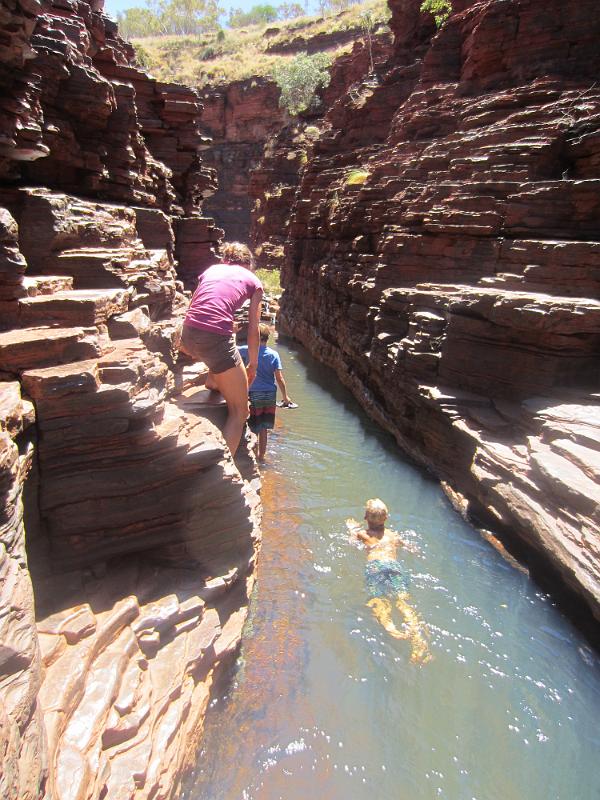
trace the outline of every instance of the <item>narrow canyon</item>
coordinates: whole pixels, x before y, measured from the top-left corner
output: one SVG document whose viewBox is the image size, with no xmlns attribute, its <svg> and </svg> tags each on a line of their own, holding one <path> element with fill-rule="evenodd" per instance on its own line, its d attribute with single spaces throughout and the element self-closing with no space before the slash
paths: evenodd
<svg viewBox="0 0 600 800">
<path fill-rule="evenodd" d="M 182 320 L 199 271 L 217 260 L 223 238 L 252 242 L 259 266 L 281 271 L 283 290 L 277 327 L 329 368 L 406 454 L 438 479 L 457 511 L 532 567 L 542 582 L 575 598 L 593 626 L 600 620 L 600 14 L 593 0 L 474 0 L 452 0 L 452 13 L 439 29 L 417 0 L 390 0 L 390 30 L 359 38 L 331 67 L 331 79 L 312 108 L 292 118 L 279 107 L 279 89 L 264 77 L 198 90 L 155 78 L 142 69 L 100 0 L 0 0 L 0 739 L 2 800 L 136 800 L 179 797 L 183 780 L 197 761 L 211 689 L 237 654 L 254 584 L 261 537 L 260 477 L 248 432 L 233 460 L 220 433 L 226 409 L 201 389 L 206 369 L 183 360 L 176 351 Z"/>
</svg>

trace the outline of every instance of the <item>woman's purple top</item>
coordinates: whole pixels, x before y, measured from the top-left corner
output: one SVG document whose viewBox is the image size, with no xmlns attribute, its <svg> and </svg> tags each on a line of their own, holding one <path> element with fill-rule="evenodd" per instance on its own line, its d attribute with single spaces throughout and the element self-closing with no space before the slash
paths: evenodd
<svg viewBox="0 0 600 800">
<path fill-rule="evenodd" d="M 183 324 L 223 335 L 232 335 L 234 312 L 241 307 L 244 302 L 252 297 L 256 291 L 263 288 L 259 279 L 249 270 L 239 265 L 225 264 L 215 264 L 203 271 L 199 277 L 198 284 L 193 296 Z"/>
</svg>

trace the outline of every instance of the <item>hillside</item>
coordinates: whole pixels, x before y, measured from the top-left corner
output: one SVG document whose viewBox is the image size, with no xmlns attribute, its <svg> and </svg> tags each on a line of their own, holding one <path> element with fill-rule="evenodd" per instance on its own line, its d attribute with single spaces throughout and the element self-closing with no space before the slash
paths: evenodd
<svg viewBox="0 0 600 800">
<path fill-rule="evenodd" d="M 174 81 L 201 88 L 216 84 L 223 84 L 254 77 L 270 77 L 276 67 L 301 52 L 312 53 L 326 51 L 334 57 L 349 49 L 355 40 L 365 35 L 365 24 L 380 31 L 386 28 L 390 12 L 386 0 L 370 0 L 334 15 L 305 17 L 283 22 L 252 26 L 241 29 L 229 29 L 197 36 L 168 36 L 133 39 L 139 61 L 161 80 Z"/>
</svg>

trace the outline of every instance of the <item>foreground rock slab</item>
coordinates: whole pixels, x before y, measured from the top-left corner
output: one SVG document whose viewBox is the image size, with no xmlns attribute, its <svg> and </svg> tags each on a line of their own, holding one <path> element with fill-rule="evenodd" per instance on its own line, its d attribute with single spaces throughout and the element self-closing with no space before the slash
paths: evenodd
<svg viewBox="0 0 600 800">
<path fill-rule="evenodd" d="M 40 618 L 37 624 L 45 675 L 40 697 L 47 728 L 52 797 L 70 800 L 89 798 L 142 798 L 176 796 L 184 771 L 195 764 L 205 713 L 216 671 L 236 652 L 247 613 L 247 597 L 253 581 L 236 569 L 209 578 L 194 570 L 160 567 L 132 557 L 126 565 L 111 565 L 108 575 L 96 577 L 90 572 L 71 574 L 71 603 Z M 50 595 L 50 580 L 45 588 Z"/>
</svg>

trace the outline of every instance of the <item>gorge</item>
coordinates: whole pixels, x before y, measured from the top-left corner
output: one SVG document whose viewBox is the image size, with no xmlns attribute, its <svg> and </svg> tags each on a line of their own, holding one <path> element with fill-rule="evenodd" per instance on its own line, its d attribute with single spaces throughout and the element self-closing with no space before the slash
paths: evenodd
<svg viewBox="0 0 600 800">
<path fill-rule="evenodd" d="M 257 79 L 198 91 L 153 78 L 136 64 L 134 51 L 103 11 L 103 0 L 1 0 L 0 71 L 0 597 L 0 797 L 14 800 L 178 797 L 183 778 L 196 761 L 213 684 L 238 650 L 254 583 L 260 538 L 260 479 L 247 438 L 233 461 L 219 432 L 225 410 L 202 391 L 203 371 L 177 358 L 177 336 L 199 269 L 217 259 L 222 237 L 252 240 L 261 266 L 282 269 L 283 294 L 278 326 L 336 374 L 371 417 L 417 462 L 438 479 L 457 510 L 534 566 L 545 585 L 564 587 L 583 602 L 576 613 L 600 618 L 600 357 L 600 50 L 600 15 L 593 0 L 551 0 L 542 11 L 535 0 L 452 0 L 453 12 L 439 31 L 418 0 L 389 0 L 391 31 L 360 42 L 335 62 L 319 105 L 291 120 L 280 110 L 274 84 Z"/>
</svg>

